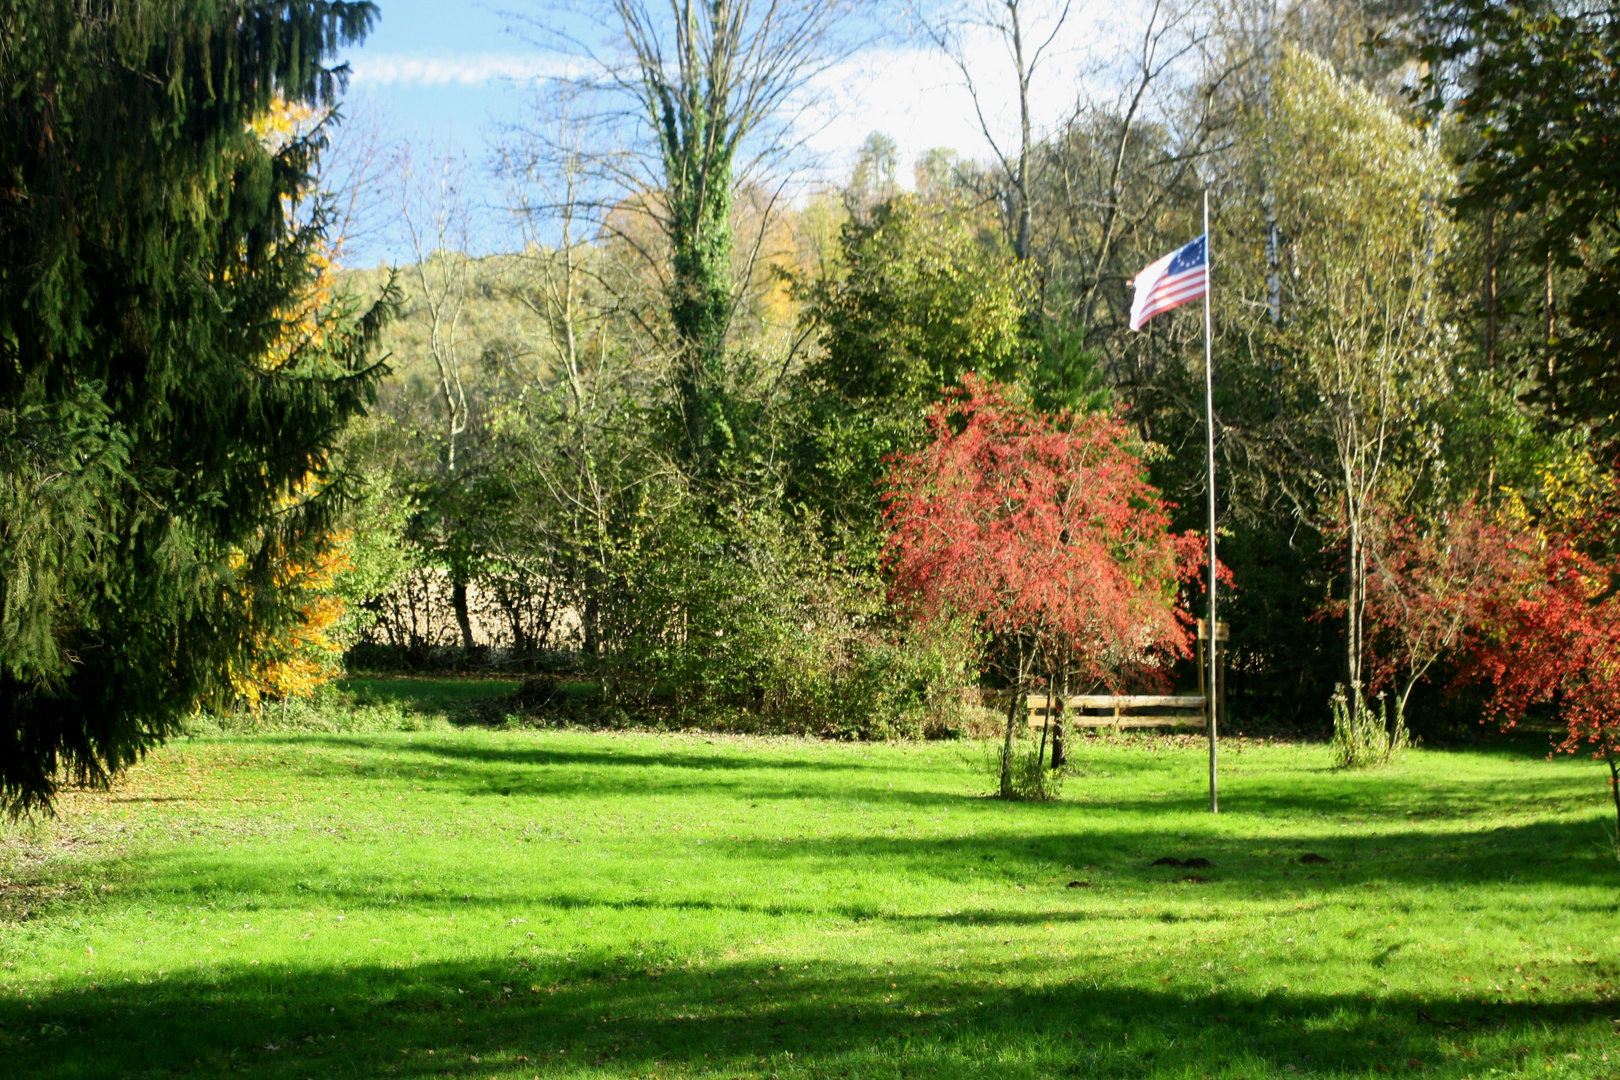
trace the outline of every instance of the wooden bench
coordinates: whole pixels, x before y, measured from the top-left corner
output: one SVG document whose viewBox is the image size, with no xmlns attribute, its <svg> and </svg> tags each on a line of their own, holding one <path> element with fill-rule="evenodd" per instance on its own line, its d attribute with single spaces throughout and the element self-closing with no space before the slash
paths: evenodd
<svg viewBox="0 0 1620 1080">
<path fill-rule="evenodd" d="M 1051 699 L 1054 712 L 1061 712 L 1065 727 L 1070 729 L 1091 728 L 1140 729 L 1207 728 L 1205 697 L 1198 695 L 1121 695 L 1089 694 Z M 1039 728 L 1047 723 L 1048 698 L 1043 694 L 1032 694 L 1027 697 L 1030 727 Z"/>
</svg>

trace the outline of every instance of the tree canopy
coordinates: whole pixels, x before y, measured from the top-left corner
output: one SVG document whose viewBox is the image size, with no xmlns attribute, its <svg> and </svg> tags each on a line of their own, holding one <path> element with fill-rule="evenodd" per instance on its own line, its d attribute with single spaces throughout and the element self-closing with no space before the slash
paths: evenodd
<svg viewBox="0 0 1620 1080">
<path fill-rule="evenodd" d="M 1613 360 L 1620 350 L 1620 155 L 1620 78 L 1613 59 L 1620 51 L 1620 19 L 1611 5 L 1566 5 L 1553 0 L 1459 0 L 1439 5 L 1425 55 L 1437 64 L 1461 64 L 1462 97 L 1457 110 L 1477 137 L 1460 202 L 1467 211 L 1488 210 L 1521 217 L 1531 226 L 1519 249 L 1544 275 L 1543 332 L 1528 340 L 1520 361 L 1532 361 L 1541 405 L 1566 420 L 1589 424 L 1606 443 L 1620 439 L 1620 380 Z"/>
</svg>

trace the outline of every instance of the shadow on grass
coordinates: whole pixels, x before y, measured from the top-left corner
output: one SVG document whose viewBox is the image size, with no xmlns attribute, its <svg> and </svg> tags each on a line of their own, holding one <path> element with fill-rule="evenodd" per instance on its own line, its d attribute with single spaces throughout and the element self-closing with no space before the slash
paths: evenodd
<svg viewBox="0 0 1620 1080">
<path fill-rule="evenodd" d="M 1201 985 L 1156 987 L 1075 982 L 1032 990 L 996 986 L 1012 967 L 959 973 L 879 968 L 869 972 L 830 964 L 670 966 L 609 958 L 560 964 L 509 958 L 441 965 L 355 966 L 307 971 L 229 968 L 215 975 L 172 974 L 145 985 L 121 984 L 0 1003 L 0 1043 L 9 1076 L 34 1080 L 216 1076 L 231 1072 L 270 1078 L 320 1076 L 529 1076 L 579 1072 L 805 1076 L 870 1075 L 1160 1077 L 1360 1077 L 1383 1072 L 1449 1077 L 1521 1070 L 1527 1053 L 1595 1055 L 1613 1043 L 1607 1007 L 1597 1004 L 1490 1003 L 1466 998 L 1249 992 Z"/>
<path fill-rule="evenodd" d="M 385 777 L 396 773 L 430 790 L 472 797 L 552 797 L 603 794 L 638 796 L 700 793 L 729 795 L 741 799 L 809 799 L 887 804 L 917 810 L 977 806 L 987 813 L 1004 813 L 1038 828 L 1061 826 L 1092 833 L 1101 815 L 1201 815 L 1207 798 L 1199 786 L 1202 764 L 1191 763 L 1183 776 L 1156 754 L 1110 755 L 1095 768 L 1082 758 L 1062 801 L 1008 805 L 969 790 L 974 779 L 988 789 L 992 778 L 925 764 L 783 755 L 750 755 L 724 746 L 712 754 L 681 748 L 653 751 L 623 747 L 565 748 L 423 738 L 408 743 L 365 736 L 261 736 L 261 744 L 368 751 L 379 756 L 359 764 L 332 757 L 291 763 L 301 774 L 312 777 Z M 1473 819 L 1560 803 L 1602 790 L 1598 772 L 1567 768 L 1543 776 L 1514 776 L 1511 783 L 1493 784 L 1467 773 L 1444 783 L 1426 775 L 1421 783 L 1399 769 L 1375 772 L 1302 771 L 1293 766 L 1273 775 L 1234 773 L 1224 782 L 1223 803 L 1229 814 L 1334 818 L 1355 815 L 1402 829 L 1415 820 Z M 902 772 L 938 786 L 898 788 L 860 782 L 863 774 Z M 1120 791 L 1132 781 L 1152 776 L 1169 788 L 1150 794 Z M 941 746 L 938 754 L 953 764 L 965 750 Z M 414 762 L 420 773 L 403 773 L 400 761 Z"/>
<path fill-rule="evenodd" d="M 248 864 L 225 857 L 201 859 L 195 854 L 149 855 L 127 869 L 124 903 L 137 903 L 143 890 L 200 904 L 253 896 L 256 907 L 294 909 L 315 900 L 354 911 L 389 903 L 407 909 L 538 913 L 586 908 L 665 911 L 672 915 L 724 911 L 746 916 L 840 918 L 920 930 L 949 923 L 1007 925 L 1140 919 L 1141 909 L 1222 904 L 1312 901 L 1356 905 L 1369 891 L 1398 887 L 1457 889 L 1456 910 L 1482 910 L 1503 902 L 1497 892 L 1477 893 L 1484 888 L 1552 887 L 1597 890 L 1558 899 L 1557 912 L 1593 911 L 1620 915 L 1612 890 L 1620 876 L 1612 861 L 1565 825 L 1540 823 L 1480 832 L 1409 832 L 1367 837 L 1288 836 L 1169 839 L 1156 831 L 1090 827 L 1072 834 L 998 830 L 960 837 L 883 835 L 796 838 L 670 839 L 613 879 L 594 869 L 576 881 L 560 869 L 571 855 L 572 840 L 549 832 L 503 834 L 501 844 L 559 868 L 559 876 L 513 878 L 477 870 L 477 860 L 435 885 L 404 884 L 392 872 L 358 873 L 337 848 L 319 857 L 267 855 Z M 848 888 L 876 865 L 913 881 L 964 890 L 996 889 L 1001 899 L 962 910 L 918 905 L 899 896 L 880 902 L 850 897 Z M 684 861 L 696 857 L 715 860 L 743 878 L 773 882 L 771 898 L 696 896 L 679 884 Z M 1195 870 L 1150 865 L 1160 855 L 1207 857 L 1213 865 Z M 1306 850 L 1330 860 L 1325 864 L 1301 864 Z M 1124 889 L 1136 898 L 1130 908 L 1118 907 Z"/>
<path fill-rule="evenodd" d="M 1563 822 L 1539 822 L 1489 830 L 1393 830 L 1374 836 L 1326 836 L 1280 829 L 1264 837 L 1207 836 L 1187 831 L 1187 839 L 1173 838 L 1151 824 L 1132 830 L 1075 816 L 1072 830 L 979 833 L 961 838 L 888 836 L 723 842 L 744 856 L 782 861 L 797 859 L 821 871 L 840 858 L 876 860 L 911 874 L 981 882 L 1033 883 L 1031 878 L 1058 886 L 1096 870 L 1113 885 L 1194 885 L 1199 894 L 1214 899 L 1264 899 L 1393 884 L 1443 886 L 1522 882 L 1528 884 L 1613 888 L 1620 880 L 1614 861 Z M 1163 856 L 1208 858 L 1213 865 L 1192 870 L 1150 864 Z M 1307 851 L 1329 860 L 1324 864 L 1301 864 Z"/>
<path fill-rule="evenodd" d="M 483 775 L 494 776 L 494 768 L 548 769 L 580 767 L 648 768 L 690 770 L 703 773 L 742 771 L 796 771 L 853 772 L 878 767 L 846 760 L 824 761 L 785 757 L 781 754 L 746 756 L 740 751 L 709 754 L 680 750 L 645 752 L 605 746 L 601 749 L 560 749 L 552 747 L 502 746 L 424 739 L 407 743 L 364 736 L 311 735 L 307 736 L 265 736 L 260 743 L 306 746 L 312 744 L 347 750 L 361 750 L 438 759 L 484 769 Z M 481 774 L 469 771 L 467 777 Z M 550 773 L 544 779 L 555 780 Z"/>
</svg>

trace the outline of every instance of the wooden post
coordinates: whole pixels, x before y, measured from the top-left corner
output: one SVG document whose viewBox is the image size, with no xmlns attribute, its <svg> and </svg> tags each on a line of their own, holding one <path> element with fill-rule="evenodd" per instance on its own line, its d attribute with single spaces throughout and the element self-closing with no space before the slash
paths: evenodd
<svg viewBox="0 0 1620 1080">
<path fill-rule="evenodd" d="M 1230 633 L 1228 624 L 1223 621 L 1218 623 L 1214 642 L 1208 644 L 1208 623 L 1200 618 L 1197 624 L 1197 656 L 1199 668 L 1198 694 L 1204 699 L 1206 729 L 1212 741 L 1226 717 L 1226 675 L 1224 667 L 1225 651 L 1221 646 L 1229 641 Z M 1206 678 L 1206 655 L 1210 661 L 1207 665 L 1208 677 Z M 1206 649 L 1213 649 L 1213 654 L 1206 653 Z"/>
<path fill-rule="evenodd" d="M 1062 768 L 1066 759 L 1066 750 L 1064 737 L 1068 692 L 1068 674 L 1066 669 L 1063 678 L 1061 695 L 1059 699 L 1058 712 L 1054 719 L 1052 739 L 1052 769 Z"/>
<path fill-rule="evenodd" d="M 1200 618 L 1197 622 L 1196 658 L 1197 663 L 1198 695 L 1205 698 L 1205 709 L 1207 714 L 1208 706 L 1208 697 L 1206 683 L 1207 674 L 1206 655 L 1207 621 Z"/>
</svg>

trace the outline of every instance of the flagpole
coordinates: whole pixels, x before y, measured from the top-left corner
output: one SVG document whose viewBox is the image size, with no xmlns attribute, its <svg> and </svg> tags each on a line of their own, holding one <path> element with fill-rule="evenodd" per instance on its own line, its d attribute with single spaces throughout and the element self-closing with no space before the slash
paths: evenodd
<svg viewBox="0 0 1620 1080">
<path fill-rule="evenodd" d="M 1208 186 L 1203 191 L 1203 212 L 1206 280 L 1204 311 L 1207 473 L 1208 481 L 1208 583 L 1209 605 L 1207 658 L 1209 670 L 1206 686 L 1207 727 L 1209 746 L 1209 807 L 1211 813 L 1218 813 L 1217 760 L 1218 645 L 1217 626 L 1216 501 L 1214 439 L 1212 325 L 1213 271 L 1212 239 L 1210 234 Z"/>
</svg>

